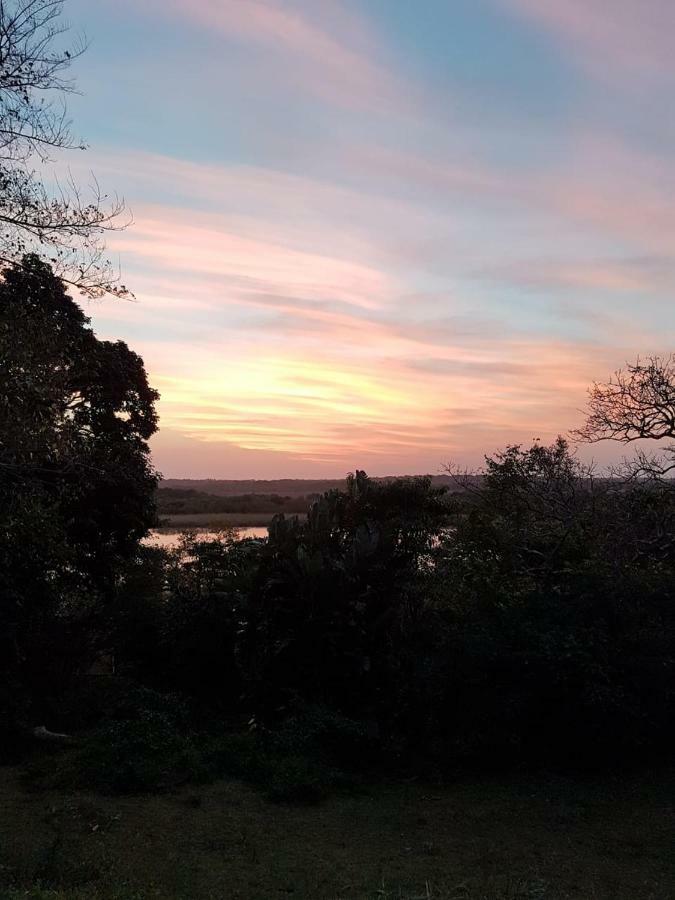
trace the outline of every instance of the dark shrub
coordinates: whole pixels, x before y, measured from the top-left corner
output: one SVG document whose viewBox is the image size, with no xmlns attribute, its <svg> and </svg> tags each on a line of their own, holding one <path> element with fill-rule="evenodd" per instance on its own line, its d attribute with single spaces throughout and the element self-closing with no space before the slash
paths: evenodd
<svg viewBox="0 0 675 900">
<path fill-rule="evenodd" d="M 329 708 L 315 705 L 301 705 L 286 718 L 278 729 L 270 735 L 269 740 L 274 750 L 286 754 L 308 756 L 322 761 L 329 765 L 352 770 L 365 769 L 380 759 L 380 747 L 372 726 L 352 720 Z"/>
<path fill-rule="evenodd" d="M 178 731 L 170 716 L 156 712 L 147 712 L 134 720 L 108 723 L 90 735 L 79 749 L 68 760 L 64 773 L 78 784 L 95 788 L 106 794 L 141 793 L 168 788 L 203 776 L 203 768 L 199 754 L 192 740 Z"/>
</svg>

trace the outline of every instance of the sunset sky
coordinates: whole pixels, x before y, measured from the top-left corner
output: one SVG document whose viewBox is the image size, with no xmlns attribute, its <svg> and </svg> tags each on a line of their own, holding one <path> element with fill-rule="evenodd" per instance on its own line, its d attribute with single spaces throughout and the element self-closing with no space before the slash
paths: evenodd
<svg viewBox="0 0 675 900">
<path fill-rule="evenodd" d="M 144 357 L 152 382 L 160 391 L 161 430 L 153 445 L 156 466 L 168 477 L 264 477 L 340 475 L 359 466 L 372 474 L 438 472 L 445 463 L 478 464 L 484 453 L 509 443 L 548 439 L 579 424 L 587 387 L 636 355 L 671 351 L 675 334 L 675 53 L 675 3 L 670 0 L 95 0 L 69 0 L 66 11 L 74 28 L 86 32 L 92 46 L 74 70 L 82 95 L 71 98 L 69 111 L 91 150 L 68 159 L 75 176 L 85 180 L 92 169 L 103 188 L 123 194 L 135 223 L 108 243 L 137 302 L 103 300 L 87 306 L 99 337 L 124 339 Z"/>
</svg>

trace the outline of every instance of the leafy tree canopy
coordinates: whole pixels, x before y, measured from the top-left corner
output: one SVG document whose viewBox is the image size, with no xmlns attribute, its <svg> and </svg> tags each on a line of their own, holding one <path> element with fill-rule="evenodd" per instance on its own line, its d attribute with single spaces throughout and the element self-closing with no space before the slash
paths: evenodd
<svg viewBox="0 0 675 900">
<path fill-rule="evenodd" d="M 58 621 L 62 625 L 112 594 L 121 563 L 135 554 L 140 540 L 154 520 L 153 495 L 158 481 L 150 460 L 147 441 L 157 428 L 155 404 L 159 394 L 149 386 L 142 359 L 123 343 L 98 340 L 83 312 L 66 292 L 63 283 L 44 262 L 32 254 L 6 270 L 0 283 L 0 597 L 0 627 L 14 636 L 9 660 L 28 662 L 27 643 L 36 643 Z"/>
</svg>

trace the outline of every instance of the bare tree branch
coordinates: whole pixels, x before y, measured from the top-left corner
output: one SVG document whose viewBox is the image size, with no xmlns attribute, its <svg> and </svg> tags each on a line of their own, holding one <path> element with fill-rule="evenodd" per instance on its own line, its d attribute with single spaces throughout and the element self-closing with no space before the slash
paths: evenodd
<svg viewBox="0 0 675 900">
<path fill-rule="evenodd" d="M 625 370 L 618 370 L 608 383 L 595 383 L 589 392 L 588 416 L 585 424 L 571 434 L 578 440 L 589 444 L 611 439 L 627 445 L 640 440 L 663 440 L 675 437 L 675 353 L 665 357 L 654 356 L 627 366 Z M 666 478 L 675 468 L 675 443 L 662 448 L 660 454 L 638 449 L 633 459 L 626 459 L 612 470 L 612 474 L 625 480 L 639 479 L 658 480 Z"/>
<path fill-rule="evenodd" d="M 609 439 L 627 443 L 642 439 L 660 440 L 675 436 L 675 353 L 665 358 L 655 356 L 628 366 L 625 370 L 618 370 L 608 383 L 595 383 L 589 392 L 589 408 L 587 421 L 584 426 L 573 433 L 576 438 L 584 442 L 592 443 Z"/>
<path fill-rule="evenodd" d="M 64 46 L 63 38 L 69 27 L 60 22 L 65 0 L 0 0 L 0 264 L 18 262 L 25 253 L 35 252 L 49 261 L 63 280 L 91 297 L 109 293 L 122 297 L 131 296 L 105 254 L 105 233 L 126 227 L 131 221 L 123 218 L 124 201 L 104 194 L 94 178 L 87 192 L 78 186 L 70 173 L 64 185 L 55 178 L 52 188 L 39 168 L 50 162 L 50 153 L 86 148 L 82 141 L 73 137 L 64 97 L 75 89 L 73 81 L 66 76 L 70 66 L 86 49 L 86 41 L 81 39 L 71 46 Z"/>
</svg>

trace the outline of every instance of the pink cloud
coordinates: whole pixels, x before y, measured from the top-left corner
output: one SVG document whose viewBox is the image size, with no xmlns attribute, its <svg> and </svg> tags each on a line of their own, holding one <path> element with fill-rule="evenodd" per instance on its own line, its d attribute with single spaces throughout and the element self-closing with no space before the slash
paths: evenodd
<svg viewBox="0 0 675 900">
<path fill-rule="evenodd" d="M 320 5 L 292 0 L 179 0 L 161 0 L 161 13 L 171 12 L 211 30 L 216 30 L 227 38 L 263 50 L 258 63 L 277 80 L 292 84 L 295 89 L 347 107 L 399 110 L 405 107 L 405 87 L 387 67 L 376 61 L 382 53 L 365 17 L 347 11 L 342 4 L 324 0 Z"/>
<path fill-rule="evenodd" d="M 186 203 L 137 205 L 134 228 L 113 238 L 113 245 L 138 272 L 138 305 L 117 306 L 107 326 L 105 307 L 95 319 L 114 337 L 124 337 L 127 327 L 161 393 L 162 426 L 185 441 L 194 459 L 214 460 L 215 446 L 229 459 L 250 451 L 252 475 L 257 459 L 288 473 L 287 461 L 303 460 L 338 475 L 358 463 L 377 473 L 437 468 L 450 458 L 476 464 L 482 452 L 510 441 L 546 440 L 578 423 L 587 385 L 633 357 L 638 328 L 620 320 L 606 301 L 634 290 L 662 289 L 647 268 L 608 265 L 591 241 L 621 241 L 622 252 L 671 255 L 668 198 L 658 193 L 669 177 L 657 161 L 625 152 L 612 143 L 581 136 L 573 158 L 519 179 L 493 168 L 447 164 L 411 154 L 384 153 L 388 176 L 404 179 L 408 196 L 397 199 L 382 190 L 380 159 L 375 153 L 351 157 L 365 187 L 360 191 L 321 180 L 252 167 L 201 166 L 178 160 L 129 154 L 108 164 L 147 184 L 167 180 Z M 547 287 L 589 291 L 587 309 L 607 316 L 594 341 L 555 340 L 519 333 L 519 318 L 472 306 L 453 282 L 452 271 L 477 271 L 490 261 L 500 282 L 498 263 L 514 259 L 514 220 L 534 260 L 500 272 L 506 286 L 529 271 L 545 299 Z M 438 242 L 448 274 L 430 290 L 417 278 L 435 270 L 411 253 L 401 259 L 386 254 L 393 241 L 412 246 L 429 233 Z M 471 199 L 481 218 L 474 234 L 465 238 L 453 198 Z M 159 441 L 156 459 L 168 475 L 181 474 L 179 457 Z M 215 208 L 228 201 L 225 213 L 193 208 L 212 197 Z M 506 223 L 510 229 L 503 246 L 489 241 Z M 141 326 L 147 331 L 141 343 L 132 334 Z M 556 258 L 546 256 L 546 246 L 560 248 Z"/>
<path fill-rule="evenodd" d="M 501 444 L 508 440 L 528 440 L 533 436 L 548 437 L 576 423 L 586 387 L 601 368 L 609 372 L 617 357 L 596 345 L 580 346 L 543 340 L 486 340 L 481 350 L 447 346 L 435 348 L 435 358 L 453 363 L 452 372 L 412 369 L 410 363 L 420 358 L 420 345 L 410 347 L 407 359 L 382 357 L 376 342 L 369 356 L 346 356 L 338 341 L 322 352 L 320 345 L 306 351 L 300 360 L 294 347 L 281 348 L 261 335 L 253 356 L 247 347 L 230 346 L 226 357 L 219 347 L 202 348 L 198 358 L 182 354 L 180 346 L 147 346 L 146 357 L 162 395 L 161 410 L 163 426 L 197 443 L 227 443 L 255 450 L 334 459 L 369 458 L 385 465 L 393 452 L 435 456 L 438 466 L 450 455 L 466 454 L 490 433 Z M 471 415 L 466 412 L 467 399 L 473 404 Z"/>
<path fill-rule="evenodd" d="M 398 178 L 409 187 L 413 184 L 423 190 L 422 202 L 429 205 L 433 196 L 438 202 L 460 197 L 471 202 L 472 213 L 491 216 L 518 214 L 533 231 L 528 237 L 539 253 L 547 232 L 542 229 L 542 216 L 554 224 L 557 242 L 582 227 L 599 238 L 631 242 L 635 252 L 671 254 L 675 229 L 675 179 L 670 161 L 627 147 L 616 138 L 581 130 L 570 142 L 572 152 L 553 163 L 515 172 L 473 163 L 469 165 L 388 149 L 362 148 L 347 157 L 347 162 L 376 179 L 386 177 L 392 185 Z"/>
<path fill-rule="evenodd" d="M 170 270 L 186 278 L 190 271 L 200 273 L 194 292 L 215 291 L 203 279 L 221 279 L 220 291 L 263 294 L 345 302 L 365 307 L 388 306 L 396 295 L 410 293 L 416 272 L 438 271 L 470 277 L 489 270 L 497 282 L 502 274 L 505 284 L 524 283 L 558 292 L 588 290 L 591 294 L 643 292 L 657 297 L 672 289 L 672 234 L 675 230 L 675 181 L 668 166 L 647 154 L 628 150 L 616 141 L 581 132 L 572 155 L 549 168 L 519 176 L 483 166 L 459 166 L 408 153 L 371 150 L 345 158 L 344 171 L 369 182 L 363 191 L 335 184 L 328 179 L 310 178 L 257 167 L 201 165 L 159 156 L 132 154 L 101 158 L 102 170 L 135 185 L 171 184 L 176 192 L 192 200 L 187 207 L 148 203 L 135 209 L 136 226 L 112 241 L 114 248 L 154 269 L 155 294 Z M 406 184 L 408 196 L 396 197 L 396 184 Z M 209 212 L 194 205 L 209 204 L 228 212 Z M 638 260 L 638 264 L 610 262 L 611 257 Z M 508 230 L 509 241 L 502 241 L 503 228 Z"/>
<path fill-rule="evenodd" d="M 509 7 L 547 28 L 575 54 L 581 64 L 594 75 L 604 80 L 620 80 L 625 84 L 637 78 L 653 82 L 666 80 L 670 82 L 675 78 L 675 65 L 672 52 L 672 37 L 675 30 L 675 5 L 669 0 L 501 0 Z"/>
<path fill-rule="evenodd" d="M 91 312 L 102 336 L 126 338 L 142 355 L 161 394 L 162 433 L 155 443 L 158 463 L 168 474 L 308 474 L 308 464 L 334 475 L 364 463 L 376 472 L 435 470 L 451 456 L 474 464 L 495 445 L 547 438 L 578 423 L 588 383 L 606 376 L 639 349 L 652 353 L 667 336 L 664 320 L 672 289 L 675 179 L 667 163 L 590 131 L 565 132 L 563 144 L 550 154 L 539 124 L 505 109 L 493 120 L 484 104 L 472 108 L 466 122 L 447 121 L 453 87 L 428 84 L 426 98 L 444 106 L 416 105 L 415 91 L 397 72 L 363 11 L 368 5 L 327 0 L 149 0 L 135 5 L 138 15 L 171 16 L 180 38 L 189 31 L 204 52 L 201 80 L 216 128 L 194 136 L 194 155 L 254 154 L 276 166 L 202 163 L 132 151 L 87 159 L 86 163 L 132 198 L 136 225 L 109 242 L 124 263 L 139 303 L 95 305 Z M 626 88 L 660 83 L 674 72 L 670 48 L 675 6 L 664 0 L 500 0 L 547 31 L 584 70 Z M 532 137 L 534 152 L 515 159 L 510 139 L 520 127 L 516 151 Z M 271 109 L 270 122 L 258 122 L 258 98 L 264 113 Z M 230 121 L 227 100 L 241 103 Z M 634 294 L 641 295 L 638 313 L 629 306 Z"/>
<path fill-rule="evenodd" d="M 375 308 L 391 288 L 389 278 L 381 271 L 358 263 L 321 254 L 300 251 L 281 243 L 256 239 L 229 231 L 227 222 L 214 215 L 187 213 L 178 209 L 145 207 L 136 211 L 134 228 L 117 236 L 113 242 L 116 251 L 141 258 L 148 264 L 160 267 L 164 271 L 198 272 L 203 276 L 223 276 L 229 289 L 236 287 L 241 291 L 254 289 L 327 301 L 337 300 L 366 308 Z"/>
<path fill-rule="evenodd" d="M 601 259 L 573 259 L 552 261 L 544 259 L 519 260 L 486 270 L 486 274 L 495 280 L 540 290 L 571 290 L 579 293 L 612 295 L 656 293 L 675 289 L 675 262 L 659 259 Z M 594 314 L 589 308 L 587 314 Z"/>
<path fill-rule="evenodd" d="M 344 343 L 352 353 L 366 351 L 374 342 L 391 357 L 401 356 L 417 340 L 436 346 L 460 340 L 461 317 L 471 306 L 453 282 L 453 274 L 506 287 L 528 287 L 540 294 L 540 309 L 562 313 L 561 296 L 584 299 L 586 333 L 600 336 L 602 328 L 609 344 L 637 335 L 637 325 L 617 306 L 610 317 L 606 302 L 639 293 L 643 310 L 654 312 L 640 319 L 646 345 L 661 332 L 657 312 L 674 286 L 671 234 L 675 231 L 675 215 L 670 198 L 673 175 L 658 159 L 628 151 L 614 141 L 581 134 L 571 158 L 557 162 L 553 170 L 530 172 L 522 180 L 479 165 L 466 169 L 407 153 L 353 156 L 356 172 L 372 174 L 373 185 L 361 192 L 325 181 L 254 167 L 206 166 L 139 153 L 103 159 L 106 168 L 148 185 L 168 181 L 178 193 L 198 203 L 203 196 L 229 211 L 220 213 L 173 205 L 147 204 L 136 209 L 136 226 L 112 239 L 112 247 L 140 271 L 133 278 L 138 295 L 155 309 L 164 308 L 163 322 L 179 328 L 186 309 L 212 313 L 238 331 L 276 333 L 276 341 L 294 341 L 296 348 L 325 339 Z M 478 347 L 489 329 L 501 336 L 515 329 L 493 314 L 466 319 L 471 332 L 463 337 Z M 412 196 L 400 200 L 377 189 L 377 177 L 384 171 L 404 180 Z M 415 291 L 417 274 L 440 271 L 448 287 L 435 291 Z M 458 217 L 456 198 L 472 201 L 471 214 L 479 217 L 480 227 L 473 234 L 462 227 L 463 204 Z M 190 316 L 183 327 L 206 341 L 219 340 L 218 330 L 209 329 Z M 116 315 L 138 322 L 147 315 L 134 306 Z M 503 242 L 500 225 L 508 230 L 509 240 Z M 439 325 L 439 316 L 449 320 L 449 327 Z"/>
</svg>

